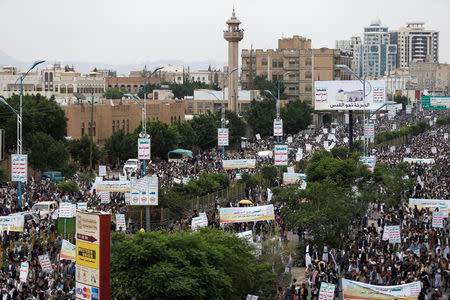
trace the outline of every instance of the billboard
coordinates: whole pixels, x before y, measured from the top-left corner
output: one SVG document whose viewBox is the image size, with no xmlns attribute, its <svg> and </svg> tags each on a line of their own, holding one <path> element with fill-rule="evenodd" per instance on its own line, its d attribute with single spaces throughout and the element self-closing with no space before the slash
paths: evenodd
<svg viewBox="0 0 450 300">
<path fill-rule="evenodd" d="M 450 96 L 422 96 L 421 99 L 421 103 L 422 109 L 423 109 L 446 110 L 450 108 Z"/>
<path fill-rule="evenodd" d="M 361 82 L 357 80 L 352 81 L 348 80 L 342 81 L 334 80 L 336 81 L 315 81 L 315 110 L 376 110 L 380 108 L 385 101 L 386 95 L 386 82 L 382 80 L 374 80 L 366 81 L 366 95 L 364 100 L 363 93 L 363 87 Z"/>
</svg>

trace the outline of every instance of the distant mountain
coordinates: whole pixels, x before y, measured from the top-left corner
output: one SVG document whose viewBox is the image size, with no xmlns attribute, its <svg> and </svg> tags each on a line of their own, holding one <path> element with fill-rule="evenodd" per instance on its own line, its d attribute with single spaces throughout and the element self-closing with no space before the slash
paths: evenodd
<svg viewBox="0 0 450 300">
<path fill-rule="evenodd" d="M 210 65 L 214 69 L 223 69 L 223 67 L 227 65 L 225 62 L 212 60 L 194 61 L 189 62 L 178 60 L 167 60 L 149 61 L 138 64 L 109 64 L 92 62 L 76 61 L 67 60 L 69 61 L 61 61 L 62 66 L 68 65 L 71 66 L 73 65 L 76 71 L 82 73 L 86 73 L 91 71 L 95 68 L 100 69 L 109 69 L 116 70 L 118 75 L 123 75 L 128 76 L 130 71 L 142 70 L 145 65 L 150 70 L 156 67 L 172 65 L 181 65 L 188 67 L 192 70 L 207 70 Z M 6 53 L 0 50 L 0 67 L 7 66 L 15 66 L 21 69 L 31 66 L 32 62 L 22 62 L 10 56 Z M 56 61 L 48 60 L 48 65 L 53 63 Z"/>
</svg>

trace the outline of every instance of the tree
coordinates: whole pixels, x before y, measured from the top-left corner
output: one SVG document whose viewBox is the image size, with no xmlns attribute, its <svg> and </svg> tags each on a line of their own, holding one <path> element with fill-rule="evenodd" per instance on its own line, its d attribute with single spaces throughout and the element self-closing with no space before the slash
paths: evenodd
<svg viewBox="0 0 450 300">
<path fill-rule="evenodd" d="M 82 167 L 87 168 L 90 164 L 90 148 L 92 143 L 92 165 L 93 167 L 102 159 L 104 154 L 98 146 L 92 140 L 89 136 L 84 135 L 78 140 L 70 141 L 69 148 L 73 159 L 79 162 Z"/>
<path fill-rule="evenodd" d="M 266 76 L 262 75 L 259 75 L 254 77 L 253 81 L 253 85 L 255 90 L 259 90 L 261 95 L 264 95 L 269 96 L 265 91 L 265 90 L 269 90 L 276 97 L 278 97 L 278 92 L 277 81 L 275 80 L 269 81 L 271 80 L 267 80 Z M 284 83 L 281 83 L 280 88 L 280 99 L 285 99 L 287 98 L 285 94 L 284 93 L 285 88 L 283 84 Z"/>
<path fill-rule="evenodd" d="M 265 99 L 261 101 L 252 100 L 250 108 L 244 115 L 247 122 L 250 127 L 251 127 L 255 134 L 258 133 L 262 136 L 269 136 L 273 135 L 273 121 L 276 116 L 276 101 L 273 99 Z"/>
<path fill-rule="evenodd" d="M 198 138 L 197 134 L 192 127 L 190 122 L 177 122 L 173 125 L 179 135 L 179 147 L 185 149 L 191 149 L 196 145 L 198 144 Z"/>
<path fill-rule="evenodd" d="M 122 99 L 123 95 L 129 92 L 124 88 L 123 87 L 121 88 L 120 89 L 115 87 L 116 88 L 109 88 L 105 91 L 104 96 L 107 99 Z"/>
<path fill-rule="evenodd" d="M 311 124 L 312 120 L 312 109 L 306 102 L 298 100 L 293 101 L 289 101 L 286 106 L 281 109 L 281 116 L 283 120 L 283 127 L 286 134 L 295 134 L 307 128 L 307 126 Z"/>
<path fill-rule="evenodd" d="M 407 104 L 408 104 L 408 98 L 405 96 L 400 95 L 396 95 L 394 98 L 394 101 L 399 104 L 401 103 L 402 105 L 402 109 L 405 109 Z"/>
<path fill-rule="evenodd" d="M 267 180 L 271 181 L 277 178 L 278 172 L 276 167 L 274 166 L 263 166 L 261 169 L 261 173 L 263 178 Z"/>
<path fill-rule="evenodd" d="M 241 137 L 245 135 L 245 131 L 246 125 L 244 121 L 241 117 L 239 117 L 237 113 L 226 109 L 225 114 L 225 118 L 228 122 L 229 123 L 225 126 L 230 129 L 229 130 L 229 142 L 230 146 L 235 143 L 239 143 L 241 139 Z M 217 111 L 215 115 L 216 120 L 216 124 L 220 124 L 217 126 L 221 126 L 221 111 Z"/>
<path fill-rule="evenodd" d="M 269 266 L 264 264 L 258 265 L 255 258 L 251 252 L 252 248 L 248 243 L 234 235 L 226 234 L 222 231 L 205 228 L 196 233 L 180 232 L 169 234 L 164 231 L 156 231 L 149 233 L 139 233 L 130 237 L 122 233 L 113 234 L 112 242 L 111 269 L 111 294 L 114 299 L 129 299 L 133 297 L 140 299 L 243 299 L 247 294 L 261 290 L 263 284 L 273 284 L 273 279 L 268 276 L 272 273 Z M 264 282 L 255 279 L 265 278 Z"/>
<path fill-rule="evenodd" d="M 67 182 L 61 182 L 56 185 L 56 189 L 59 191 L 65 192 L 68 193 L 78 193 L 81 191 L 75 181 L 69 181 Z"/>
<path fill-rule="evenodd" d="M 210 114 L 205 114 L 203 115 L 195 116 L 192 120 L 188 121 L 199 139 L 197 146 L 203 149 L 209 149 L 215 147 L 217 144 L 217 133 L 218 123 L 217 119 L 214 115 Z"/>
<path fill-rule="evenodd" d="M 159 120 L 153 121 L 147 121 L 147 131 L 151 138 L 151 155 L 153 159 L 158 158 L 162 159 L 166 159 L 169 151 L 174 150 L 178 145 L 179 139 L 179 135 L 174 126 L 170 126 L 163 122 Z M 141 132 L 142 128 L 140 124 L 133 133 L 136 135 Z"/>
<path fill-rule="evenodd" d="M 66 164 L 69 157 L 69 152 L 66 147 L 62 141 L 55 141 L 51 136 L 47 134 L 42 132 L 38 132 L 33 138 L 31 146 L 30 163 L 33 168 L 41 171 L 56 170 L 61 171 L 65 164 Z"/>
<path fill-rule="evenodd" d="M 138 138 L 137 134 L 125 134 L 123 130 L 118 130 L 113 133 L 106 141 L 105 146 L 105 150 L 107 151 L 110 161 L 115 165 L 119 165 L 121 161 L 125 161 L 130 158 L 135 158 L 137 155 L 137 138 Z"/>
</svg>

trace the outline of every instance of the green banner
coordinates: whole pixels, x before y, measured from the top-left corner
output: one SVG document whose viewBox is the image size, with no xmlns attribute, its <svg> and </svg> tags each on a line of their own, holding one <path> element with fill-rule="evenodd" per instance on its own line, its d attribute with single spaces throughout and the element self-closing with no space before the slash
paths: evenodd
<svg viewBox="0 0 450 300">
<path fill-rule="evenodd" d="M 450 97 L 448 96 L 423 96 L 422 95 L 421 100 L 422 109 L 447 110 L 450 106 Z"/>
</svg>

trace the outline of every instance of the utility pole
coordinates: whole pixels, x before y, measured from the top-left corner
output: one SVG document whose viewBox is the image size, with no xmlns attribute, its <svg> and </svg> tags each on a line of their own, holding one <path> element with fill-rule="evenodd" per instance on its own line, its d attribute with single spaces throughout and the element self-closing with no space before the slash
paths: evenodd
<svg viewBox="0 0 450 300">
<path fill-rule="evenodd" d="M 90 171 L 92 171 L 92 165 L 93 147 L 93 124 L 94 106 L 94 97 L 93 92 L 92 90 L 91 103 L 91 118 L 89 130 L 89 135 L 91 139 L 90 142 L 90 160 L 89 158 L 90 166 Z"/>
</svg>

